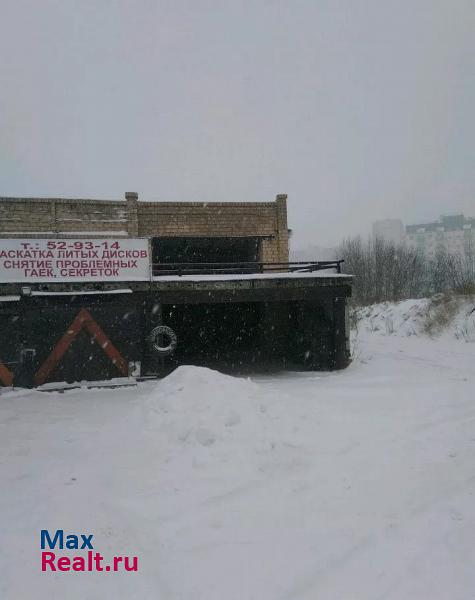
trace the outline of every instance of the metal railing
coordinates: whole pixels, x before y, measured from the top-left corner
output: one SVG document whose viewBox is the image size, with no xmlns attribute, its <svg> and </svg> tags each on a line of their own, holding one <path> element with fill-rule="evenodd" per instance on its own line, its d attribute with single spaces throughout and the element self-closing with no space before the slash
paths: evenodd
<svg viewBox="0 0 475 600">
<path fill-rule="evenodd" d="M 307 273 L 330 269 L 334 269 L 336 273 L 341 273 L 341 264 L 345 261 L 341 260 L 334 260 L 332 261 L 308 261 L 286 262 L 180 262 L 152 263 L 152 276 L 158 276 L 209 275 L 232 274 L 254 274 L 274 272 L 295 273 Z"/>
</svg>

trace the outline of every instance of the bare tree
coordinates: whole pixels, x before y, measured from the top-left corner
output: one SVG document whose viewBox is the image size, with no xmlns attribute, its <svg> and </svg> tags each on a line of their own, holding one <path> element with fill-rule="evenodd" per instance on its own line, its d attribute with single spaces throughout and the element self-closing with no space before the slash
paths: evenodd
<svg viewBox="0 0 475 600">
<path fill-rule="evenodd" d="M 450 290 L 464 293 L 475 290 L 475 255 L 473 244 L 467 244 L 463 253 L 450 254 L 445 249 L 439 250 L 433 258 L 428 258 L 423 252 L 405 245 L 388 242 L 380 238 L 370 238 L 365 242 L 359 237 L 345 239 L 338 248 L 338 256 L 344 259 L 344 271 L 355 276 L 354 291 L 354 302 L 363 305 L 386 301 L 395 301 L 415 297 L 420 297 Z"/>
</svg>

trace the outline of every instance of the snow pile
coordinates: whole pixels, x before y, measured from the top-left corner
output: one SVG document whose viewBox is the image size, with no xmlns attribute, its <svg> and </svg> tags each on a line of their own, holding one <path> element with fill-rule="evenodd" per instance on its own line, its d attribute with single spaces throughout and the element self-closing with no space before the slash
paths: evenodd
<svg viewBox="0 0 475 600">
<path fill-rule="evenodd" d="M 389 335 L 396 334 L 404 337 L 421 333 L 428 313 L 428 309 L 430 302 L 428 299 L 411 299 L 399 302 L 385 302 L 355 309 L 354 318 L 358 330 L 385 335 Z"/>
<path fill-rule="evenodd" d="M 434 337 L 444 335 L 469 342 L 475 342 L 475 301 L 467 297 L 446 297 L 439 295 L 429 299 L 411 299 L 398 302 L 385 302 L 355 309 L 352 316 L 357 332 L 375 333 L 381 335 L 393 335 L 407 337 L 427 334 Z"/>
<path fill-rule="evenodd" d="M 239 427 L 245 420 L 247 427 L 258 412 L 259 408 L 254 399 L 259 387 L 249 380 L 229 376 L 208 368 L 193 366 L 180 366 L 166 378 L 160 381 L 142 407 L 146 414 L 146 419 L 150 430 L 163 432 L 171 444 L 176 444 L 208 447 L 233 435 L 233 430 Z"/>
</svg>

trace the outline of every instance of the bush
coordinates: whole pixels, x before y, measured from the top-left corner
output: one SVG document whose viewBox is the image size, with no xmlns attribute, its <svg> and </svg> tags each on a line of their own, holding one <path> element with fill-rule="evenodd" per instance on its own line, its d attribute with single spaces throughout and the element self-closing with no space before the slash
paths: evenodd
<svg viewBox="0 0 475 600">
<path fill-rule="evenodd" d="M 438 294 L 431 299 L 428 307 L 428 311 L 423 326 L 424 333 L 433 336 L 438 334 L 450 324 L 453 320 L 460 307 L 460 297 L 450 292 L 446 293 Z"/>
</svg>

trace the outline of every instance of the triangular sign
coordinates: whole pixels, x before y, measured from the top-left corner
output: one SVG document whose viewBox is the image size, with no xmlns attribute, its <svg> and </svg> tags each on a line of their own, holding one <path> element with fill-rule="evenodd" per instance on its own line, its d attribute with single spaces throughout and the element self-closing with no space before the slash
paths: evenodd
<svg viewBox="0 0 475 600">
<path fill-rule="evenodd" d="M 12 386 L 13 384 L 13 374 L 4 364 L 0 359 L 0 381 L 6 386 Z"/>
<path fill-rule="evenodd" d="M 124 376 L 128 376 L 128 364 L 97 323 L 92 317 L 87 309 L 82 308 L 74 320 L 61 339 L 60 339 L 38 371 L 35 376 L 35 384 L 40 385 L 46 382 L 48 378 L 80 331 L 84 328 L 88 331 L 92 338 L 96 340 L 105 353 Z"/>
</svg>

